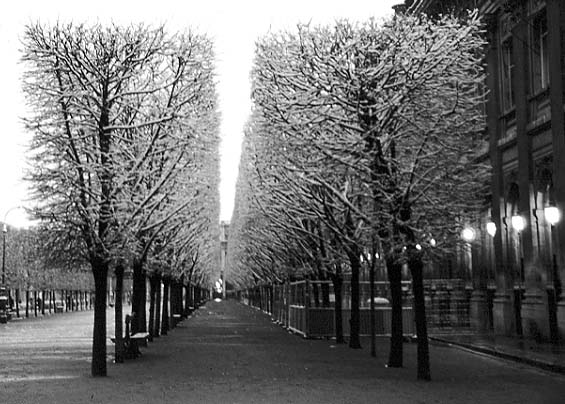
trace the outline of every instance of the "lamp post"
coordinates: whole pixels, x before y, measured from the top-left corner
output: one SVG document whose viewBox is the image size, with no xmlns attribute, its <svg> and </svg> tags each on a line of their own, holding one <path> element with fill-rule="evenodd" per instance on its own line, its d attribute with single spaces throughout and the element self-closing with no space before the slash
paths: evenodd
<svg viewBox="0 0 565 404">
<path fill-rule="evenodd" d="M 3 230 L 2 228 L 3 236 L 3 244 L 2 263 L 2 286 L 6 285 L 5 284 L 5 275 L 6 267 L 5 269 L 6 253 L 6 240 L 7 228 L 6 223 L 3 223 Z"/>
<path fill-rule="evenodd" d="M 6 236 L 7 228 L 5 222 L 3 225 L 3 250 L 2 273 L 2 283 L 0 286 L 0 323 L 3 324 L 7 323 L 8 319 L 8 305 L 9 305 L 6 287 L 5 284 L 5 266 Z"/>
<path fill-rule="evenodd" d="M 557 207 L 553 206 L 549 206 L 544 209 L 544 213 L 546 221 L 550 224 L 550 230 L 551 234 L 550 241 L 550 246 L 552 258 L 552 277 L 554 288 L 556 295 L 556 300 L 558 300 L 561 290 L 561 284 L 558 271 L 556 255 L 554 249 L 554 226 L 560 221 L 561 217 L 560 212 Z"/>
<path fill-rule="evenodd" d="M 548 285 L 548 301 L 550 333 L 550 338 L 553 343 L 559 342 L 559 334 L 557 320 L 557 304 L 559 300 L 561 292 L 561 285 L 557 265 L 557 260 L 554 248 L 554 226 L 559 222 L 561 215 L 557 207 L 553 206 L 549 206 L 544 209 L 544 215 L 546 220 L 550 225 L 550 252 L 552 257 L 551 274 L 552 285 Z"/>
<path fill-rule="evenodd" d="M 472 278 L 472 248 L 471 243 L 475 240 L 476 234 L 474 229 L 470 227 L 465 227 L 462 232 L 461 235 L 464 241 L 466 242 L 465 245 L 466 248 L 465 253 L 467 263 L 466 267 L 467 275 Z"/>
<path fill-rule="evenodd" d="M 511 217 L 511 224 L 513 228 L 517 231 L 518 235 L 519 250 L 520 258 L 520 279 L 521 287 L 525 279 L 524 268 L 524 261 L 522 247 L 522 232 L 525 228 L 526 225 L 525 220 L 521 215 L 515 215 Z"/>
<path fill-rule="evenodd" d="M 493 281 L 495 277 L 494 272 L 492 268 L 496 266 L 495 262 L 494 253 L 494 238 L 497 232 L 497 227 L 495 223 L 491 220 L 486 223 L 486 229 L 487 233 L 490 237 L 489 244 L 492 248 L 488 248 L 488 255 L 489 265 L 491 268 L 487 273 L 487 281 L 488 279 L 487 290 L 491 281 Z M 491 275 L 493 275 L 492 277 L 491 279 Z"/>
<path fill-rule="evenodd" d="M 494 237 L 496 234 L 497 228 L 495 223 L 491 221 L 489 221 L 488 223 L 487 221 L 486 227 L 487 233 L 492 237 Z"/>
<path fill-rule="evenodd" d="M 514 306 L 516 317 L 516 331 L 518 335 L 523 336 L 522 316 L 521 314 L 522 306 L 522 302 L 524 298 L 524 286 L 525 280 L 524 263 L 522 239 L 522 232 L 525 228 L 526 225 L 525 220 L 521 215 L 516 214 L 516 215 L 511 216 L 511 227 L 518 233 L 518 237 L 519 269 L 519 277 L 518 288 L 514 287 Z"/>
<path fill-rule="evenodd" d="M 2 229 L 3 237 L 2 268 L 2 282 L 0 286 L 0 323 L 6 323 L 8 319 L 9 300 L 6 285 L 6 238 L 7 230 L 6 219 L 8 215 L 12 210 L 20 208 L 20 206 L 16 206 L 7 210 L 4 216 L 3 227 Z"/>
</svg>

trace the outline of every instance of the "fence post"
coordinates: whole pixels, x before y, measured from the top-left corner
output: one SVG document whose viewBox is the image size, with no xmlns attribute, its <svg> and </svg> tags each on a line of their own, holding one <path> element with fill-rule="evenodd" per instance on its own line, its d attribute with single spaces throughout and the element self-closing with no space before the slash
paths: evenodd
<svg viewBox="0 0 565 404">
<path fill-rule="evenodd" d="M 304 299 L 304 306 L 305 310 L 304 317 L 304 330 L 305 336 L 307 339 L 310 335 L 309 325 L 310 305 L 310 282 L 307 278 L 306 282 L 305 280 L 304 289 L 303 295 Z"/>
<path fill-rule="evenodd" d="M 285 326 L 288 328 L 290 325 L 290 308 L 291 300 L 290 302 L 291 296 L 291 288 L 290 281 L 288 281 L 286 285 L 286 296 L 287 296 L 285 309 L 286 313 L 286 317 Z"/>
</svg>

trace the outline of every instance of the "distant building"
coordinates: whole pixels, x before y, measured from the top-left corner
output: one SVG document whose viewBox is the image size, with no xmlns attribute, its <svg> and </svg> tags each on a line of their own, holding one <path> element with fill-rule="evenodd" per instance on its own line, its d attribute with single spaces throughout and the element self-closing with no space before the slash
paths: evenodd
<svg viewBox="0 0 565 404">
<path fill-rule="evenodd" d="M 226 271 L 226 261 L 228 241 L 229 227 L 229 222 L 225 221 L 220 221 L 220 264 L 222 287 L 222 295 L 224 299 L 226 296 L 226 281 L 225 277 Z"/>
<path fill-rule="evenodd" d="M 554 340 L 565 335 L 565 301 L 562 297 L 562 281 L 565 277 L 565 224 L 562 217 L 565 206 L 565 123 L 564 110 L 565 0 L 411 0 L 397 7 L 396 12 L 437 14 L 477 7 L 486 22 L 488 45 L 486 59 L 488 98 L 486 107 L 488 135 L 491 143 L 489 155 L 493 169 L 491 206 L 486 206 L 483 216 L 476 224 L 478 236 L 472 250 L 470 309 L 472 325 L 480 329 L 491 329 L 498 334 L 515 335 Z"/>
</svg>

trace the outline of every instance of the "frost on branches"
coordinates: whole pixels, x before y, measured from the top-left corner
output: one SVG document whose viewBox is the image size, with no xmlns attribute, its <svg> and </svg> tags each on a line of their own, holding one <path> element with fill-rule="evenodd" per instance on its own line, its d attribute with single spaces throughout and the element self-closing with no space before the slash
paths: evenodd
<svg viewBox="0 0 565 404">
<path fill-rule="evenodd" d="M 27 26 L 23 40 L 23 60 L 27 69 L 23 85 L 31 111 L 26 120 L 27 127 L 33 134 L 30 180 L 35 192 L 36 216 L 56 241 L 53 245 L 63 249 L 69 245 L 90 264 L 95 279 L 96 295 L 92 372 L 96 376 L 106 375 L 106 335 L 105 303 L 108 271 L 111 266 L 122 272 L 125 265 L 133 265 L 143 277 L 143 265 L 154 252 L 153 244 L 158 240 L 177 257 L 192 256 L 200 250 L 200 265 L 211 265 L 210 242 L 196 241 L 195 234 L 217 221 L 218 205 L 218 131 L 213 69 L 212 44 L 207 37 L 191 32 L 168 34 L 164 27 L 68 24 L 44 25 L 38 23 Z M 166 269 L 179 277 L 181 268 Z M 183 219 L 189 222 L 181 231 L 179 223 Z M 196 273 L 207 270 L 199 265 Z"/>
<path fill-rule="evenodd" d="M 459 244 L 458 235 L 465 222 L 474 219 L 485 206 L 489 171 L 483 113 L 483 32 L 476 11 L 462 19 L 446 16 L 434 21 L 422 16 L 397 15 L 379 27 L 374 21 L 357 24 L 341 21 L 332 26 L 299 26 L 297 31 L 268 34 L 257 42 L 253 82 L 254 111 L 247 133 L 241 168 L 229 255 L 234 275 L 243 284 L 251 280 L 249 273 L 260 280 L 283 279 L 293 276 L 334 276 L 341 267 L 352 274 L 352 340 L 358 330 L 358 275 L 361 258 L 378 255 L 387 266 L 393 301 L 393 333 L 389 366 L 402 366 L 400 267 L 407 263 L 412 273 L 418 335 L 426 335 L 423 301 L 422 270 L 424 264 L 452 253 Z M 418 378 L 430 379 L 427 346 L 420 345 Z M 358 341 L 349 342 L 352 347 L 359 347 Z"/>
</svg>

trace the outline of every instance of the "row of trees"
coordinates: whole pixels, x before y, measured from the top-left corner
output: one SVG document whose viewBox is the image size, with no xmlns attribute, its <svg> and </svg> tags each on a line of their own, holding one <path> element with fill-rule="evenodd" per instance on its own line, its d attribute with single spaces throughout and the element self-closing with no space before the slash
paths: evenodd
<svg viewBox="0 0 565 404">
<path fill-rule="evenodd" d="M 8 226 L 6 235 L 5 254 L 5 273 L 6 285 L 12 290 L 51 290 L 56 289 L 79 290 L 91 290 L 93 286 L 92 278 L 87 272 L 85 265 L 78 267 L 66 267 L 64 261 L 56 262 L 49 258 L 54 256 L 49 252 L 45 250 L 46 240 L 42 238 L 42 234 L 35 228 L 21 229 Z"/>
<path fill-rule="evenodd" d="M 90 265 L 94 279 L 95 301 L 92 366 L 92 376 L 106 376 L 106 295 L 109 270 L 114 269 L 118 285 L 122 284 L 124 271 L 129 267 L 133 273 L 133 311 L 137 314 L 131 331 L 146 331 L 145 315 L 146 277 L 175 279 L 207 285 L 212 279 L 218 253 L 217 235 L 219 163 L 219 119 L 213 69 L 214 56 L 211 41 L 205 36 L 194 32 L 168 33 L 164 27 L 69 24 L 42 25 L 38 23 L 28 25 L 23 36 L 23 59 L 26 67 L 23 86 L 31 109 L 25 123 L 34 134 L 30 152 L 31 169 L 29 175 L 36 203 L 34 211 L 52 258 L 71 266 Z M 121 296 L 116 296 L 116 350 L 121 349 L 122 321 Z"/>
<path fill-rule="evenodd" d="M 433 20 L 425 16 L 397 15 L 380 25 L 370 21 L 356 24 L 342 20 L 330 26 L 299 25 L 297 30 L 269 34 L 258 41 L 252 78 L 253 114 L 246 128 L 228 250 L 228 278 L 242 288 L 261 282 L 274 282 L 307 277 L 333 280 L 336 306 L 340 304 L 341 282 L 345 272 L 351 279 L 352 303 L 350 347 L 359 349 L 359 274 L 362 261 L 369 263 L 372 277 L 378 260 L 386 265 L 392 300 L 392 335 L 388 367 L 402 366 L 402 317 L 401 268 L 408 265 L 412 277 L 418 338 L 418 378 L 430 379 L 422 274 L 423 263 L 453 253 L 458 246 L 462 227 L 485 207 L 489 167 L 484 164 L 487 147 L 481 106 L 484 100 L 482 63 L 484 42 L 482 27 L 475 11 L 462 18 L 444 16 Z M 336 339 L 342 341 L 340 307 L 336 307 Z M 371 352 L 375 355 L 374 337 Z"/>
</svg>

